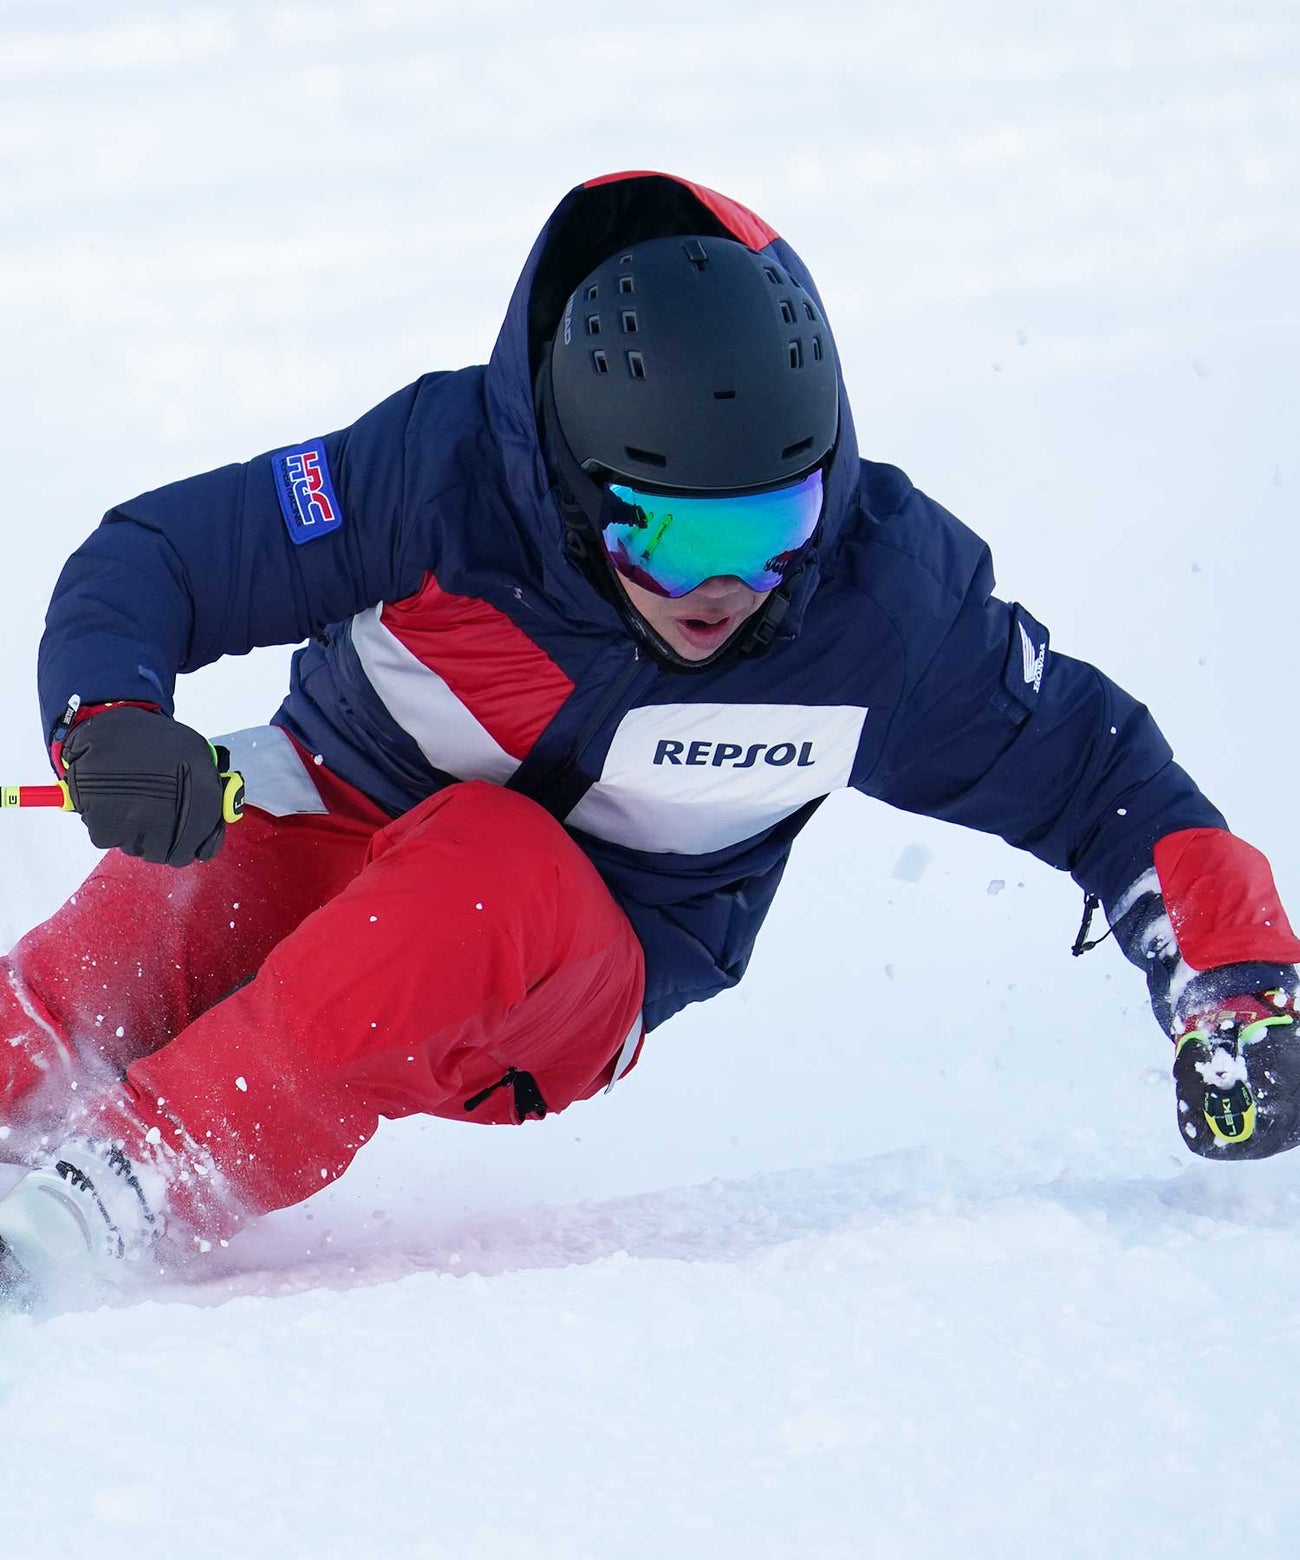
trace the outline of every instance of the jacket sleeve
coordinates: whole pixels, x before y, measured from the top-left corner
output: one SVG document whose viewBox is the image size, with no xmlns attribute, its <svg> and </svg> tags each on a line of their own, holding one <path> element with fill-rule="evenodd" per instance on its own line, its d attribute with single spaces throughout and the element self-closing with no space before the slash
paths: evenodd
<svg viewBox="0 0 1300 1560">
<path fill-rule="evenodd" d="M 399 598 L 417 588 L 430 556 L 428 505 L 412 505 L 407 489 L 407 442 L 414 405 L 431 376 L 392 396 L 347 429 L 291 449 L 312 450 L 337 503 L 341 523 L 308 541 L 295 541 L 276 484 L 274 453 L 165 486 L 114 508 L 67 562 L 54 590 L 39 654 L 38 685 L 46 741 L 72 694 L 89 704 L 113 700 L 149 700 L 171 713 L 175 676 L 258 646 L 295 643 L 382 600 Z"/>
<path fill-rule="evenodd" d="M 1083 889 L 1110 906 L 1152 863 L 1155 841 L 1179 829 L 1225 827 L 1222 817 L 1178 765 L 1148 710 L 1092 666 L 1049 649 L 1047 631 L 1021 607 L 996 599 L 988 550 L 979 543 L 966 590 L 937 645 L 907 647 L 917 666 L 908 669 L 879 761 L 861 788 L 896 806 L 995 834 L 1055 867 L 1069 871 Z"/>
<path fill-rule="evenodd" d="M 1050 651 L 1047 633 L 1022 607 L 996 599 L 987 551 L 981 543 L 968 590 L 933 653 L 904 687 L 879 763 L 864 789 L 901 807 L 993 833 L 1072 875 L 1104 907 L 1120 949 L 1146 976 L 1153 1011 L 1165 1032 L 1174 1034 L 1181 1019 L 1226 996 L 1276 988 L 1295 993 L 1300 950 L 1263 854 L 1236 837 L 1180 766 L 1147 709 L 1091 665 Z"/>
</svg>

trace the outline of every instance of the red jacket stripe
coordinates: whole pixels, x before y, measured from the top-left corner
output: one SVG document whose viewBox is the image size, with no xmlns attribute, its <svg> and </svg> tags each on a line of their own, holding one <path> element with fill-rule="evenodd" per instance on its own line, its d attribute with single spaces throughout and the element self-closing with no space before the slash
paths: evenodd
<svg viewBox="0 0 1300 1560">
<path fill-rule="evenodd" d="M 1300 959 L 1300 945 L 1283 910 L 1267 859 L 1261 852 L 1224 829 L 1198 828 L 1171 833 L 1155 844 L 1154 859 L 1162 895 L 1184 961 L 1198 971 L 1230 964 L 1252 962 L 1293 963 Z"/>
<path fill-rule="evenodd" d="M 483 600 L 444 592 L 430 573 L 418 593 L 399 602 L 384 605 L 381 622 L 425 666 L 437 674 L 502 749 L 521 761 L 573 690 L 573 682 L 510 618 Z"/>
</svg>

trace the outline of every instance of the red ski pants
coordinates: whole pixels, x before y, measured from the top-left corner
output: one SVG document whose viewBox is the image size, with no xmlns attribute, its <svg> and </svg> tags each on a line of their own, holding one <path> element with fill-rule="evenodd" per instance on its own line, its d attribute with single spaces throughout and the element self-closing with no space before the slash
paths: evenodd
<svg viewBox="0 0 1300 1560">
<path fill-rule="evenodd" d="M 0 989 L 0 1115 L 9 1158 L 31 1158 L 75 1129 L 123 1141 L 128 1153 L 165 1173 L 171 1216 L 206 1234 L 228 1234 L 243 1218 L 300 1201 L 340 1175 L 383 1117 L 428 1113 L 463 1121 L 516 1122 L 590 1096 L 628 1067 L 639 1041 L 644 961 L 635 934 L 594 868 L 558 823 L 529 799 L 484 782 L 457 783 L 391 822 L 365 798 L 319 768 L 312 770 L 328 813 L 274 818 L 251 807 L 214 861 L 178 871 L 110 853 L 65 906 L 13 948 Z"/>
</svg>

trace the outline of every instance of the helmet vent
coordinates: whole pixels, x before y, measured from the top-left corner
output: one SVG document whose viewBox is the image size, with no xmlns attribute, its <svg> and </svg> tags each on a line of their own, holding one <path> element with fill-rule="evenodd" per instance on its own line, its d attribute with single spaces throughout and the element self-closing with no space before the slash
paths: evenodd
<svg viewBox="0 0 1300 1560">
<path fill-rule="evenodd" d="M 593 491 L 577 481 L 576 467 L 643 490 L 704 493 L 764 493 L 818 468 L 834 449 L 842 390 L 835 336 L 810 278 L 795 275 L 801 264 L 777 241 L 763 250 L 724 236 L 725 225 L 701 206 L 665 204 L 637 213 L 611 194 L 609 210 L 567 215 L 528 311 L 529 347 L 537 367 L 534 383 L 543 451 L 557 478 L 573 475 L 572 495 L 592 521 L 597 514 Z M 576 271 L 583 256 L 601 256 L 586 276 Z M 610 233 L 627 247 L 613 249 Z"/>
</svg>

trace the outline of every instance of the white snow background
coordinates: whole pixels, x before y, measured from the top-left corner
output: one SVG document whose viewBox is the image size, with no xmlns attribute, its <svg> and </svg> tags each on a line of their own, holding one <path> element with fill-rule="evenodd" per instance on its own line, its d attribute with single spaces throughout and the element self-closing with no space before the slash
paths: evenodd
<svg viewBox="0 0 1300 1560">
<path fill-rule="evenodd" d="M 839 796 L 804 835 L 743 987 L 658 1031 L 634 1077 L 610 1097 L 516 1131 L 414 1121 L 382 1132 L 338 1186 L 213 1253 L 209 1277 L 116 1307 L 0 1321 L 0 1546 L 14 1558 L 453 1557 L 1147 1557 L 1201 1553 L 1300 1556 L 1300 1155 L 1238 1168 L 1202 1165 L 1179 1142 L 1163 1041 L 1137 975 L 1111 947 L 1071 960 L 1081 896 L 1068 880 L 992 841 Z M 536 227 L 572 183 L 620 167 L 678 171 L 746 201 L 791 239 L 817 277 L 840 342 L 864 454 L 895 462 L 993 544 L 1002 589 L 1146 701 L 1234 828 L 1270 852 L 1283 893 L 1300 913 L 1296 700 L 1300 38 L 1293 0 L 961 0 L 593 6 L 505 3 L 127 4 L 10 0 L 0 6 L 0 436 L 5 554 L 0 779 L 45 780 L 33 671 L 44 604 L 63 559 L 110 503 L 152 486 L 340 426 L 424 370 L 483 360 Z M 74 820 L 5 815 L 4 943 L 59 904 L 94 860 Z M 189 678 L 178 713 L 209 732 L 258 722 L 278 704 L 288 651 L 269 651 Z"/>
</svg>

